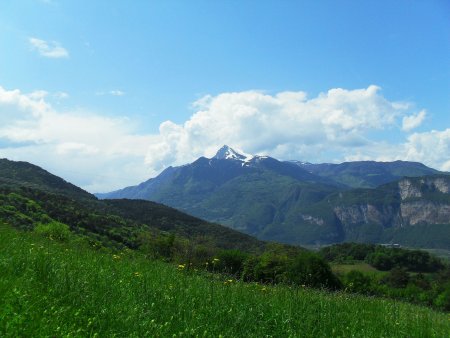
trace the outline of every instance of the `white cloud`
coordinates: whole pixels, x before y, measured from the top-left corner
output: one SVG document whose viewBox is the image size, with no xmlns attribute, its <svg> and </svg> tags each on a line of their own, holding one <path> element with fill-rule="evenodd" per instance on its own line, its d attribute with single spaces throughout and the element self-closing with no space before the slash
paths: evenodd
<svg viewBox="0 0 450 338">
<path fill-rule="evenodd" d="M 0 157 L 33 162 L 80 185 L 91 191 L 103 191 L 118 188 L 135 183 L 157 173 L 143 163 L 148 146 L 152 139 L 150 135 L 137 135 L 133 132 L 134 126 L 132 122 L 125 118 L 110 118 L 86 112 L 58 112 L 48 103 L 44 99 L 44 92 L 34 92 L 30 94 L 25 94 L 17 90 L 8 91 L 0 86 L 0 140 L 6 140 L 10 143 L 16 143 L 17 146 L 0 148 Z"/>
<path fill-rule="evenodd" d="M 65 99 L 69 98 L 69 94 L 65 92 L 57 92 L 53 94 L 54 97 L 61 100 L 64 99 Z"/>
<path fill-rule="evenodd" d="M 69 57 L 69 52 L 64 48 L 56 41 L 46 41 L 38 38 L 30 37 L 29 42 L 33 50 L 35 50 L 42 56 L 50 58 L 65 58 Z"/>
<path fill-rule="evenodd" d="M 433 130 L 431 131 L 419 133 L 415 133 L 409 136 L 406 143 L 404 145 L 405 151 L 404 158 L 407 160 L 423 162 L 445 171 L 450 171 L 450 127 L 442 131 Z"/>
<path fill-rule="evenodd" d="M 310 99 L 304 92 L 283 92 L 272 95 L 256 91 L 225 93 L 214 96 L 206 96 L 192 104 L 195 111 L 189 119 L 182 124 L 166 121 L 161 124 L 157 134 L 137 135 L 135 123 L 126 118 L 111 118 L 85 111 L 58 111 L 45 100 L 54 95 L 43 91 L 36 91 L 28 94 L 15 90 L 7 90 L 0 87 L 0 144 L 9 144 L 0 148 L 0 157 L 33 162 L 90 191 L 108 191 L 143 181 L 155 175 L 162 169 L 170 165 L 179 165 L 191 162 L 200 156 L 212 156 L 221 145 L 226 144 L 254 154 L 266 154 L 282 159 L 299 159 L 313 162 L 369 159 L 382 160 L 402 159 L 422 162 L 437 169 L 450 170 L 450 129 L 409 134 L 404 142 L 396 144 L 375 141 L 372 135 L 385 132 L 402 134 L 399 126 L 404 117 L 416 116 L 420 120 L 421 113 L 412 116 L 407 103 L 391 102 L 382 96 L 378 87 L 370 86 L 365 89 L 352 90 L 334 89 Z"/>
<path fill-rule="evenodd" d="M 119 90 L 111 90 L 109 93 L 114 96 L 122 96 L 126 94 L 123 91 Z"/>
<path fill-rule="evenodd" d="M 411 131 L 411 130 L 416 128 L 421 125 L 424 120 L 426 116 L 426 112 L 427 111 L 423 110 L 419 112 L 419 113 L 407 116 L 404 116 L 402 122 L 402 130 L 407 131 Z"/>
<path fill-rule="evenodd" d="M 404 143 L 396 144 L 392 144 L 385 142 L 375 142 L 348 155 L 343 158 L 347 161 L 364 160 L 391 161 L 398 160 L 421 162 L 430 167 L 445 171 L 450 171 L 450 128 L 440 131 L 435 130 L 412 134 L 408 136 Z"/>
<path fill-rule="evenodd" d="M 111 90 L 106 92 L 104 91 L 98 91 L 94 94 L 97 96 L 111 95 L 114 96 L 124 96 L 125 94 L 126 93 L 120 90 L 116 89 L 115 90 Z"/>
<path fill-rule="evenodd" d="M 409 106 L 404 103 L 390 102 L 381 95 L 378 86 L 369 86 L 368 88 L 355 90 L 333 89 L 309 100 L 304 92 L 284 92 L 273 95 L 253 91 L 234 93 L 225 93 L 215 96 L 205 96 L 192 105 L 197 110 L 185 124 L 178 124 L 168 121 L 161 124 L 159 134 L 151 146 L 146 159 L 148 164 L 159 169 L 170 163 L 185 163 L 200 155 L 212 155 L 217 148 L 224 144 L 238 147 L 252 153 L 264 153 L 283 158 L 313 158 L 330 150 L 341 153 L 350 147 L 361 147 L 368 143 L 365 135 L 370 131 L 394 128 L 398 117 L 404 116 Z"/>
</svg>

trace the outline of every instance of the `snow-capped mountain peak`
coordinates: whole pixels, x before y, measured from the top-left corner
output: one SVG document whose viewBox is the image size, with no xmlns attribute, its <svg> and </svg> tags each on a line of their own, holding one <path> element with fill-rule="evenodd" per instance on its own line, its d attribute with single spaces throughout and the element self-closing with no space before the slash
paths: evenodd
<svg viewBox="0 0 450 338">
<path fill-rule="evenodd" d="M 221 147 L 213 158 L 216 159 L 225 159 L 230 160 L 228 159 L 242 161 L 246 162 L 252 159 L 253 157 L 254 156 L 250 155 L 240 152 L 235 151 L 234 149 L 226 145 L 222 146 L 224 147 Z"/>
</svg>

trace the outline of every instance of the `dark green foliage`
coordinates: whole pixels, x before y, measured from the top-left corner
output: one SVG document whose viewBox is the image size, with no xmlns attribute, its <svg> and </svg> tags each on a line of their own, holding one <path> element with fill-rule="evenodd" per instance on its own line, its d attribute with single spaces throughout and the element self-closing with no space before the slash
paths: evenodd
<svg viewBox="0 0 450 338">
<path fill-rule="evenodd" d="M 171 260 L 174 254 L 175 234 L 162 234 L 147 232 L 142 232 L 138 237 L 138 241 L 139 249 L 148 257 L 155 259 L 166 259 Z"/>
<path fill-rule="evenodd" d="M 330 267 L 327 262 L 318 255 L 311 252 L 303 252 L 298 255 L 292 260 L 289 262 L 287 270 L 287 282 L 299 285 L 314 287 L 333 289 L 339 289 L 341 286 L 340 282 L 332 272 Z"/>
<path fill-rule="evenodd" d="M 287 281 L 286 275 L 288 266 L 288 259 L 286 255 L 280 252 L 268 251 L 258 257 L 252 257 L 245 262 L 244 267 L 243 275 L 246 281 L 257 281 L 263 283 L 279 283 Z"/>
<path fill-rule="evenodd" d="M 270 250 L 258 257 L 250 257 L 244 264 L 243 276 L 246 281 L 258 281 L 264 283 L 281 283 L 319 288 L 338 289 L 341 287 L 341 283 L 332 272 L 330 266 L 318 255 L 314 253 L 305 251 L 292 256 L 288 255 L 280 250 Z"/>
<path fill-rule="evenodd" d="M 250 255 L 241 251 L 237 250 L 223 250 L 216 254 L 216 259 L 213 263 L 208 265 L 210 270 L 215 269 L 213 270 L 218 271 L 233 275 L 239 278 L 244 270 L 244 264 L 247 259 L 249 259 Z"/>
<path fill-rule="evenodd" d="M 396 267 L 404 268 L 410 271 L 419 272 L 434 272 L 444 268 L 443 264 L 437 257 L 433 256 L 427 252 L 418 250 L 411 250 L 391 248 L 386 248 L 379 246 L 377 246 L 375 251 L 366 257 L 367 262 L 380 270 L 386 271 Z"/>
<path fill-rule="evenodd" d="M 114 212 L 127 219 L 156 228 L 160 230 L 173 233 L 179 236 L 193 241 L 197 244 L 212 245 L 224 249 L 238 249 L 256 252 L 260 250 L 263 246 L 263 242 L 259 241 L 252 237 L 230 229 L 220 225 L 207 222 L 174 209 L 155 202 L 140 200 L 119 199 L 117 200 L 104 200 L 103 202 L 110 206 Z"/>
<path fill-rule="evenodd" d="M 450 282 L 444 286 L 439 294 L 434 301 L 434 305 L 438 308 L 442 309 L 446 311 L 450 311 Z"/>
<path fill-rule="evenodd" d="M 64 242 L 68 241 L 72 236 L 69 226 L 65 224 L 56 221 L 52 221 L 46 224 L 39 223 L 35 226 L 34 231 L 39 234 L 50 239 L 59 241 Z"/>
<path fill-rule="evenodd" d="M 450 283 L 450 266 L 434 256 L 425 251 L 411 250 L 374 245 L 351 243 L 345 243 L 324 248 L 320 251 L 321 255 L 334 262 L 337 266 L 337 274 L 347 291 L 371 295 L 387 297 L 430 306 L 447 311 L 447 288 Z M 355 266 L 355 269 L 346 273 L 342 268 L 338 268 L 343 263 L 347 266 Z M 364 260 L 376 267 L 380 271 L 367 269 Z"/>
<path fill-rule="evenodd" d="M 343 244 L 338 244 L 327 246 L 321 249 L 320 253 L 327 261 L 342 262 L 356 260 L 365 260 L 367 256 L 371 253 L 375 251 L 376 246 L 372 244 L 356 243 L 341 243 Z"/>
<path fill-rule="evenodd" d="M 345 287 L 348 291 L 355 292 L 363 294 L 370 294 L 372 288 L 371 283 L 372 285 L 372 279 L 368 276 L 361 272 L 356 270 L 352 270 L 344 276 L 344 283 Z"/>
<path fill-rule="evenodd" d="M 395 267 L 383 278 L 383 282 L 385 283 L 391 287 L 396 288 L 405 288 L 408 284 L 410 280 L 409 274 L 408 273 L 405 268 Z"/>
<path fill-rule="evenodd" d="M 367 262 L 378 269 L 382 271 L 387 271 L 391 269 L 395 266 L 393 256 L 385 252 L 377 252 L 372 254 L 367 257 Z"/>
<path fill-rule="evenodd" d="M 328 261 L 338 262 L 365 261 L 381 271 L 388 271 L 395 267 L 405 268 L 406 270 L 414 272 L 435 272 L 444 268 L 444 265 L 440 259 L 425 251 L 419 250 L 412 250 L 400 248 L 392 248 L 385 246 L 371 244 L 351 243 L 343 243 L 325 247 L 320 250 L 320 254 Z"/>
</svg>

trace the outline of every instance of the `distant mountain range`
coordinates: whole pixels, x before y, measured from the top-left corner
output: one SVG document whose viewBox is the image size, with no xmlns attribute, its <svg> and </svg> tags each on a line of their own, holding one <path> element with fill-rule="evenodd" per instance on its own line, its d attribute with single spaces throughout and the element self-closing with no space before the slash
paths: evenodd
<svg viewBox="0 0 450 338">
<path fill-rule="evenodd" d="M 309 172 L 320 176 L 329 178 L 335 181 L 352 188 L 374 188 L 380 185 L 384 184 L 406 177 L 417 177 L 442 173 L 437 170 L 428 167 L 421 163 L 400 161 L 388 162 L 364 161 L 346 162 L 339 164 L 324 163 L 322 164 L 316 164 L 292 161 Z"/>
<path fill-rule="evenodd" d="M 295 161 L 280 161 L 267 156 L 251 156 L 240 153 L 225 145 L 210 159 L 201 157 L 192 163 L 178 167 L 169 167 L 156 177 L 135 186 L 104 194 L 96 194 L 100 198 L 121 198 L 150 200 L 165 204 L 204 219 L 222 224 L 262 239 L 295 244 L 325 244 L 346 241 L 372 242 L 376 243 L 391 242 L 422 247 L 450 248 L 450 176 L 419 163 L 402 161 L 388 162 L 361 161 L 338 164 L 314 164 Z"/>
</svg>

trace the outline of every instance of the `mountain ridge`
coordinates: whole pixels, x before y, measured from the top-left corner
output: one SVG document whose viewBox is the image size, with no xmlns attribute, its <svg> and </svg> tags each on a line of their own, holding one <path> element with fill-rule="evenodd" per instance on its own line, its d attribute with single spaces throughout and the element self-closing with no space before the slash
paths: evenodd
<svg viewBox="0 0 450 338">
<path fill-rule="evenodd" d="M 116 247 L 125 246 L 135 248 L 139 245 L 138 238 L 140 233 L 150 232 L 164 237 L 166 233 L 173 234 L 194 243 L 207 241 L 212 248 L 219 249 L 240 249 L 244 251 L 258 251 L 266 244 L 250 236 L 220 225 L 211 223 L 158 203 L 148 201 L 132 200 L 99 200 L 93 195 L 33 164 L 26 162 L 19 162 L 2 159 L 0 163 L 0 221 L 24 229 L 31 229 L 40 223 L 60 222 L 68 225 L 73 232 L 88 238 L 93 243 L 99 242 Z"/>
<path fill-rule="evenodd" d="M 198 217 L 222 224 L 265 240 L 274 240 L 291 244 L 325 244 L 350 240 L 374 242 L 387 241 L 395 241 L 398 236 L 385 234 L 401 232 L 389 229 L 392 224 L 401 227 L 388 215 L 389 211 L 408 208 L 407 204 L 398 202 L 398 190 L 389 190 L 383 185 L 396 184 L 408 176 L 440 175 L 442 180 L 450 179 L 448 175 L 419 163 L 402 161 L 388 162 L 363 161 L 338 164 L 316 165 L 277 160 L 267 156 L 251 156 L 239 154 L 230 147 L 224 146 L 218 152 L 219 156 L 208 158 L 202 157 L 187 165 L 166 169 L 163 175 L 149 180 L 138 186 L 130 187 L 98 197 L 117 198 L 137 198 L 158 201 Z M 373 223 L 358 221 L 358 225 L 346 221 L 338 206 L 331 206 L 329 201 L 339 204 L 340 200 L 333 197 L 341 195 L 356 205 L 363 205 L 367 198 L 377 199 L 379 195 L 391 204 L 386 210 L 376 209 L 378 213 L 385 213 L 391 224 L 379 220 Z M 427 219 L 427 224 L 439 221 L 450 224 L 450 219 L 436 217 Z M 449 229 L 442 227 L 435 231 L 445 234 Z M 356 210 L 373 207 L 356 206 Z M 425 195 L 421 198 L 425 200 L 432 195 Z M 306 169 L 315 166 L 313 171 Z M 323 167 L 333 169 L 327 171 Z M 434 205 L 428 207 L 434 210 Z M 420 223 L 415 230 L 420 229 Z"/>
</svg>

